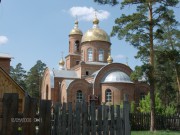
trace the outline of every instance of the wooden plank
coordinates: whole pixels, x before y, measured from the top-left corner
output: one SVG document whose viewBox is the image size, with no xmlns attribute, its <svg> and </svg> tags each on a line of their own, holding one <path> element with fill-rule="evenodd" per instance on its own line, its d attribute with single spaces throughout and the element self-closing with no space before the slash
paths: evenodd
<svg viewBox="0 0 180 135">
<path fill-rule="evenodd" d="M 98 135 L 102 135 L 102 105 L 99 105 L 98 108 L 98 124 L 97 131 Z"/>
<path fill-rule="evenodd" d="M 111 123 L 110 128 L 110 135 L 114 135 L 114 124 L 115 126 L 114 117 L 114 105 L 111 105 L 110 114 L 111 112 L 111 121 L 110 125 Z"/>
<path fill-rule="evenodd" d="M 19 122 L 18 117 L 18 95 L 17 93 L 13 93 L 9 94 L 10 93 L 4 93 L 3 100 L 3 112 L 2 127 L 2 131 L 1 135 L 18 135 L 18 120 Z"/>
<path fill-rule="evenodd" d="M 25 99 L 24 109 L 23 118 L 27 120 L 27 121 L 23 123 L 22 134 L 23 135 L 35 135 L 36 133 L 36 131 L 35 126 L 36 126 L 35 122 L 39 122 L 39 120 L 40 119 L 36 118 L 37 106 L 37 99 L 33 98 L 31 98 L 28 96 L 26 96 Z"/>
<path fill-rule="evenodd" d="M 72 123 L 73 125 L 72 121 L 73 123 L 72 116 L 72 103 L 68 103 L 68 132 L 67 130 L 68 134 L 67 132 L 68 135 L 73 135 L 72 130 Z"/>
<path fill-rule="evenodd" d="M 103 105 L 103 135 L 108 135 L 108 114 L 107 109 L 108 109 L 106 105 Z"/>
<path fill-rule="evenodd" d="M 62 135 L 66 135 L 66 121 L 67 123 L 66 119 L 67 121 L 66 116 L 66 103 L 63 103 L 62 114 L 62 134 L 61 132 Z"/>
<path fill-rule="evenodd" d="M 51 133 L 51 101 L 49 100 L 41 100 L 40 103 L 40 118 L 39 131 L 39 135 L 50 135 Z"/>
<path fill-rule="evenodd" d="M 95 101 L 91 102 L 91 112 L 90 110 L 91 114 L 91 135 L 96 135 L 96 122 L 95 109 L 95 102 L 93 102 Z"/>
<path fill-rule="evenodd" d="M 124 131 L 125 135 L 130 135 L 131 134 L 130 130 L 131 132 L 130 125 L 129 115 L 130 111 L 130 105 L 128 101 L 124 101 L 123 103 L 123 107 L 124 113 L 123 111 L 124 123 L 124 129 L 125 133 Z"/>
<path fill-rule="evenodd" d="M 80 135 L 80 126 L 81 128 L 80 122 L 81 118 L 80 120 L 80 107 L 81 103 L 80 102 L 76 102 L 76 106 L 75 115 L 75 121 L 76 121 L 75 125 L 76 123 L 75 128 L 75 135 Z"/>
<path fill-rule="evenodd" d="M 82 135 L 86 135 L 89 133 L 87 133 L 88 119 L 88 112 L 87 103 L 85 102 L 83 102 L 82 107 L 82 128 L 83 126 L 82 131 Z"/>
<path fill-rule="evenodd" d="M 55 104 L 54 115 L 55 118 L 54 121 L 55 119 L 54 124 L 54 135 L 59 135 L 60 134 L 60 130 L 59 126 L 60 120 L 59 122 L 60 118 L 59 120 L 60 114 L 60 104 L 58 103 Z"/>
<path fill-rule="evenodd" d="M 116 116 L 117 114 L 116 121 L 116 135 L 121 135 L 121 131 L 122 129 L 121 124 L 120 111 L 120 105 L 117 105 L 116 108 Z"/>
</svg>

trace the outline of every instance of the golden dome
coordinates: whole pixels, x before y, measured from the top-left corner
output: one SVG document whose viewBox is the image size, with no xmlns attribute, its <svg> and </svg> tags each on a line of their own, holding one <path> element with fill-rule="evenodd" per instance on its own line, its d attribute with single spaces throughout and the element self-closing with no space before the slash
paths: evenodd
<svg viewBox="0 0 180 135">
<path fill-rule="evenodd" d="M 78 28 L 78 21 L 76 19 L 75 24 L 75 25 L 73 29 L 71 30 L 69 35 L 75 35 L 73 34 L 83 35 L 82 31 Z"/>
<path fill-rule="evenodd" d="M 99 28 L 93 28 L 89 30 L 83 35 L 81 43 L 89 41 L 102 41 L 109 42 L 110 44 L 110 39 L 107 33 L 103 30 Z"/>
<path fill-rule="evenodd" d="M 93 21 L 93 28 L 88 30 L 83 36 L 81 42 L 81 43 L 91 41 L 102 41 L 109 42 L 110 44 L 110 39 L 107 33 L 103 30 L 98 27 L 99 21 L 96 16 Z"/>
<path fill-rule="evenodd" d="M 113 61 L 113 59 L 109 53 L 109 56 L 107 60 L 108 64 L 111 64 Z"/>
<path fill-rule="evenodd" d="M 99 21 L 96 17 L 93 21 L 93 24 L 99 24 Z"/>
<path fill-rule="evenodd" d="M 63 59 L 63 57 L 59 62 L 60 67 L 61 66 L 64 66 L 65 62 Z"/>
</svg>

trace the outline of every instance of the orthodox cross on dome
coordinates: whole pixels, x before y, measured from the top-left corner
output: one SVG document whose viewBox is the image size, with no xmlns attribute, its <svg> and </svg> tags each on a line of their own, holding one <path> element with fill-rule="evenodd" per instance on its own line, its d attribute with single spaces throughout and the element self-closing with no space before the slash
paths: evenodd
<svg viewBox="0 0 180 135">
<path fill-rule="evenodd" d="M 93 20 L 93 28 L 98 28 L 99 21 L 97 17 L 97 10 L 95 8 L 94 12 L 95 18 Z"/>
<path fill-rule="evenodd" d="M 78 16 L 76 14 L 75 19 L 76 17 L 75 21 L 75 25 L 74 28 L 77 29 L 78 27 Z"/>
<path fill-rule="evenodd" d="M 97 17 L 97 11 L 98 13 L 97 9 L 94 9 L 94 14 L 96 19 Z"/>
<path fill-rule="evenodd" d="M 63 53 L 65 52 L 61 51 L 61 58 L 63 58 Z"/>
</svg>

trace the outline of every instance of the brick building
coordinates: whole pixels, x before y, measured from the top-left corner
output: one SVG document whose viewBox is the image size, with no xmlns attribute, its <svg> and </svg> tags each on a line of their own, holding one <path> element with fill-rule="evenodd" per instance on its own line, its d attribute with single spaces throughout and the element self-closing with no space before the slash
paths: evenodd
<svg viewBox="0 0 180 135">
<path fill-rule="evenodd" d="M 75 22 L 74 28 L 70 31 L 69 38 L 69 54 L 65 58 L 65 62 L 62 57 L 59 63 L 59 69 L 55 69 L 51 70 L 48 67 L 44 73 L 41 90 L 41 95 L 42 99 L 50 99 L 56 102 L 72 102 L 73 104 L 77 101 L 85 100 L 89 103 L 90 97 L 95 97 L 100 103 L 115 104 L 119 104 L 123 99 L 123 94 L 128 94 L 130 101 L 138 102 L 140 98 L 147 94 L 149 87 L 148 85 L 141 82 L 132 82 L 130 79 L 130 74 L 133 72 L 129 66 L 119 63 L 113 63 L 110 50 L 111 46 L 110 38 L 107 33 L 103 30 L 98 27 L 99 21 L 96 17 L 93 21 L 93 28 L 88 30 L 84 35 L 78 27 L 78 21 Z"/>
</svg>

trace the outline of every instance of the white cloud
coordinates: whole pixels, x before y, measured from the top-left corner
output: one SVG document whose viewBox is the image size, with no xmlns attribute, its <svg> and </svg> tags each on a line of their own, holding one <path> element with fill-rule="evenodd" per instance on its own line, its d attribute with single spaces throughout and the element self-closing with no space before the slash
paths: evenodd
<svg viewBox="0 0 180 135">
<path fill-rule="evenodd" d="M 113 57 L 116 59 L 122 59 L 126 58 L 126 56 L 119 54 Z"/>
<path fill-rule="evenodd" d="M 6 44 L 8 42 L 8 38 L 5 36 L 0 36 L 0 45 Z"/>
<path fill-rule="evenodd" d="M 91 7 L 87 8 L 89 7 L 73 7 L 69 9 L 69 13 L 74 17 L 76 17 L 77 15 L 78 19 L 79 20 L 92 21 L 94 19 L 95 13 L 95 9 Z M 98 19 L 101 20 L 107 19 L 110 15 L 111 14 L 107 11 L 103 10 L 96 10 L 96 14 Z"/>
</svg>

